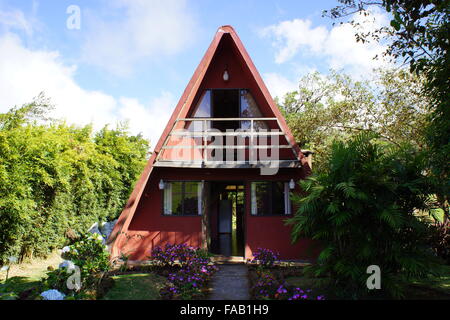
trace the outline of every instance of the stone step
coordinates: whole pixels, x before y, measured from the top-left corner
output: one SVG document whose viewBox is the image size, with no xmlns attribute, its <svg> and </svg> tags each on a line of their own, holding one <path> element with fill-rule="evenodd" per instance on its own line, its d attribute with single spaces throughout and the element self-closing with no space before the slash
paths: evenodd
<svg viewBox="0 0 450 320">
<path fill-rule="evenodd" d="M 250 300 L 249 291 L 248 270 L 246 264 L 223 264 L 219 266 L 219 270 L 213 277 L 211 285 L 211 292 L 208 300 Z"/>
</svg>

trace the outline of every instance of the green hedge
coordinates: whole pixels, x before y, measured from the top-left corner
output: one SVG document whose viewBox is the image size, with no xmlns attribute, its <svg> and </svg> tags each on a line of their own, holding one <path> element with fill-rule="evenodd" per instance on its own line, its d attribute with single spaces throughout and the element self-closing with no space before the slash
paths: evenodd
<svg viewBox="0 0 450 320">
<path fill-rule="evenodd" d="M 13 109 L 5 114 L 0 114 L 0 264 L 4 263 L 9 255 L 22 257 L 44 256 L 53 250 L 69 242 L 69 238 L 85 232 L 93 222 L 114 219 L 119 215 L 145 163 L 149 145 L 148 141 L 139 136 L 132 136 L 128 134 L 125 126 L 119 126 L 113 130 L 106 127 L 94 134 L 91 126 L 79 127 L 70 126 L 62 122 L 30 120 L 34 114 L 41 115 L 40 106 L 33 104 Z"/>
</svg>

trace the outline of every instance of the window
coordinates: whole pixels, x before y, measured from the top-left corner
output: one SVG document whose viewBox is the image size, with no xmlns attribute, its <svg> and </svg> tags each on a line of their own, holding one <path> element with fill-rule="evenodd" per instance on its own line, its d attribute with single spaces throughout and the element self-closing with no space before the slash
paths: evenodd
<svg viewBox="0 0 450 320">
<path fill-rule="evenodd" d="M 194 118 L 208 118 L 212 117 L 217 118 L 259 118 L 263 117 L 255 100 L 249 90 L 245 89 L 208 89 L 203 92 L 191 116 Z M 240 121 L 236 122 L 228 121 L 215 121 L 214 127 L 221 130 L 242 128 L 240 129 L 250 129 L 251 121 Z M 203 128 L 203 123 L 200 121 L 193 121 L 187 125 L 188 130 L 193 131 L 200 131 L 211 128 L 210 122 L 207 122 L 207 128 Z M 267 125 L 264 121 L 254 121 L 254 130 L 265 129 L 269 129 Z"/>
<path fill-rule="evenodd" d="M 201 215 L 202 209 L 202 182 L 194 181 L 179 181 L 175 182 L 166 182 L 164 187 L 163 210 L 164 215 L 175 215 L 179 216 L 196 215 Z"/>
<path fill-rule="evenodd" d="M 206 89 L 203 93 L 192 115 L 193 118 L 207 118 L 211 117 L 211 91 Z M 202 121 L 192 121 L 187 124 L 187 129 L 192 132 L 200 132 L 206 130 L 210 128 L 210 122 L 206 122 L 206 128 L 203 128 L 204 124 Z"/>
<path fill-rule="evenodd" d="M 248 90 L 240 90 L 240 118 L 258 118 L 263 117 L 256 102 L 251 94 Z M 254 121 L 254 130 L 264 129 L 268 129 L 267 124 L 263 121 Z M 249 130 L 251 125 L 250 121 L 241 121 L 241 128 Z"/>
<path fill-rule="evenodd" d="M 192 117 L 201 117 L 199 118 L 211 117 L 211 91 L 209 90 L 205 90 L 207 91 L 204 91 L 193 113 Z"/>
<path fill-rule="evenodd" d="M 289 182 L 251 182 L 251 215 L 284 215 L 291 214 L 291 205 L 289 197 Z"/>
</svg>

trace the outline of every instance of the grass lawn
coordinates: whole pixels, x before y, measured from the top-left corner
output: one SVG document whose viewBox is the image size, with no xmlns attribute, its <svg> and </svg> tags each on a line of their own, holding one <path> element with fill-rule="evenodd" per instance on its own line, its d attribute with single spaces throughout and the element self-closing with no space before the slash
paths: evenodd
<svg viewBox="0 0 450 320">
<path fill-rule="evenodd" d="M 166 278 L 150 273 L 139 273 L 137 274 L 129 274 L 113 276 L 114 286 L 107 293 L 103 299 L 106 300 L 156 300 L 160 299 L 159 290 L 166 284 Z"/>
<path fill-rule="evenodd" d="M 3 289 L 5 291 L 12 291 L 16 293 L 19 293 L 30 288 L 35 287 L 42 278 L 46 276 L 47 267 L 50 266 L 57 268 L 62 259 L 59 254 L 55 252 L 46 259 L 34 259 L 25 263 L 20 264 L 16 265 L 12 265 L 7 282 L 5 284 L 6 272 L 0 272 L 0 283 L 5 285 Z"/>
<path fill-rule="evenodd" d="M 412 283 L 407 292 L 408 298 L 425 299 L 450 299 L 450 265 L 444 266 L 445 271 L 443 277 L 431 277 L 427 279 L 419 280 Z"/>
</svg>

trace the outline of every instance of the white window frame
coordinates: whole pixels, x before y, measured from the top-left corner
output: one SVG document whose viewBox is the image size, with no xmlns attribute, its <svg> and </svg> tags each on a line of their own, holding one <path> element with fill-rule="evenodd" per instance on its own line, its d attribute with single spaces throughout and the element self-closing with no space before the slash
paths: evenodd
<svg viewBox="0 0 450 320">
<path fill-rule="evenodd" d="M 202 211 L 203 201 L 202 197 L 203 195 L 204 181 L 192 180 L 175 180 L 171 181 L 165 181 L 164 185 L 163 194 L 163 203 L 162 201 L 163 209 L 163 215 L 168 216 L 173 216 L 172 205 L 172 196 L 173 192 L 172 183 L 198 182 L 198 186 L 197 191 L 198 201 L 197 205 L 198 215 L 202 215 Z M 185 215 L 183 214 L 179 217 L 186 216 L 197 216 L 195 215 Z"/>
<path fill-rule="evenodd" d="M 292 204 L 290 198 L 290 191 L 289 182 L 281 181 L 252 181 L 251 184 L 251 215 L 254 216 L 258 216 L 258 210 L 257 206 L 256 195 L 256 183 L 262 183 L 260 182 L 269 183 L 283 182 L 284 184 L 284 193 L 283 191 L 284 199 L 284 215 L 291 215 L 292 211 Z M 276 214 L 272 213 L 269 215 L 259 215 L 260 216 L 283 216 L 280 214 Z"/>
</svg>

